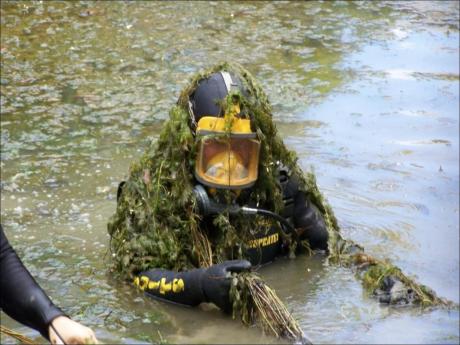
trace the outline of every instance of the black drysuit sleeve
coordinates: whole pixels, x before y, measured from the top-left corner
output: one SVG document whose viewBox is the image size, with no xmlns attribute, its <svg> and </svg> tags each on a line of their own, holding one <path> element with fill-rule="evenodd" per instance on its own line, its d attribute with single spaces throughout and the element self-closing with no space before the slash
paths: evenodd
<svg viewBox="0 0 460 345">
<path fill-rule="evenodd" d="M 250 262 L 243 260 L 230 260 L 207 268 L 193 269 L 188 271 L 176 272 L 160 269 L 154 269 L 140 273 L 134 280 L 134 284 L 150 296 L 185 305 L 195 306 L 203 302 L 208 302 L 213 303 L 225 312 L 231 312 L 231 305 L 229 295 L 230 285 L 232 278 L 231 273 L 236 271 L 236 273 L 250 270 L 251 266 Z"/>
<path fill-rule="evenodd" d="M 181 272 L 177 272 L 160 269 L 153 269 L 141 273 L 134 279 L 134 284 L 151 296 L 158 298 L 185 305 L 194 306 L 206 301 L 202 285 L 202 279 L 205 269 L 196 269 L 189 271 Z"/>
<path fill-rule="evenodd" d="M 0 307 L 4 312 L 17 321 L 40 332 L 42 336 L 49 340 L 48 327 L 52 320 L 61 315 L 65 315 L 59 308 L 55 306 L 45 293 L 30 274 L 21 261 L 14 250 L 9 243 L 0 224 Z"/>
<path fill-rule="evenodd" d="M 292 222 L 295 228 L 300 230 L 300 238 L 308 240 L 312 249 L 320 249 L 327 250 L 328 232 L 323 216 L 316 206 L 311 202 L 306 194 L 299 189 L 299 185 L 298 178 L 294 175 L 289 176 L 288 172 L 285 170 L 280 170 L 279 181 L 282 189 L 283 195 L 284 208 L 283 215 L 287 220 Z"/>
</svg>

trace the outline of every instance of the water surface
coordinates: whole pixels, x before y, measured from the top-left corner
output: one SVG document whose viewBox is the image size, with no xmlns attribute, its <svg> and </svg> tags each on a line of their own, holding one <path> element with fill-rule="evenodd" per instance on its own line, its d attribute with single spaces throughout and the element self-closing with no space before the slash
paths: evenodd
<svg viewBox="0 0 460 345">
<path fill-rule="evenodd" d="M 166 342 L 173 343 L 277 343 L 276 339 L 262 335 L 258 329 L 245 327 L 216 310 L 205 308 L 183 308 L 145 298 L 130 286 L 111 277 L 106 270 L 108 240 L 105 224 L 115 208 L 116 185 L 127 175 L 129 164 L 137 159 L 159 132 L 182 87 L 195 72 L 226 59 L 242 63 L 260 82 L 273 104 L 275 120 L 286 144 L 298 153 L 301 166 L 306 170 L 314 167 L 320 187 L 333 207 L 345 236 L 363 245 L 370 254 L 390 260 L 442 296 L 459 303 L 459 2 L 244 2 L 13 2 L 1 1 L 1 215 L 6 234 L 34 276 L 57 304 L 76 319 L 93 328 L 101 342 L 112 343 Z M 387 308 L 365 294 L 351 271 L 327 264 L 322 256 L 282 259 L 259 271 L 291 309 L 308 336 L 316 343 L 459 343 L 459 310 L 420 310 L 416 308 Z M 41 342 L 40 335 L 1 314 L 3 324 Z M 2 336 L 1 343 L 15 342 Z"/>
</svg>

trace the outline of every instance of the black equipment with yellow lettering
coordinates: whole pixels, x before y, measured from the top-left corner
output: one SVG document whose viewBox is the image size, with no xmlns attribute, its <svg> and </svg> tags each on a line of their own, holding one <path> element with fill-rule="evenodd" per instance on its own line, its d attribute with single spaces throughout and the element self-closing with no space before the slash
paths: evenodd
<svg viewBox="0 0 460 345">
<path fill-rule="evenodd" d="M 184 305 L 195 306 L 205 302 L 213 303 L 225 312 L 230 312 L 231 308 L 229 294 L 232 272 L 240 272 L 250 270 L 251 266 L 250 262 L 243 260 L 233 260 L 231 261 L 226 261 L 220 264 L 214 265 L 206 269 L 197 269 L 181 272 L 176 272 L 159 269 L 155 269 L 140 273 L 134 280 L 134 284 L 141 290 L 153 297 Z"/>
</svg>

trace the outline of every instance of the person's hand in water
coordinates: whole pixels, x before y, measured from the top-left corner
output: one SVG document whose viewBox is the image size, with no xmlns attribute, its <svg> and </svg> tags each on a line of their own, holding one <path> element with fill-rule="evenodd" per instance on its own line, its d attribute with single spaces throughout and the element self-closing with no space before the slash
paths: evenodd
<svg viewBox="0 0 460 345">
<path fill-rule="evenodd" d="M 74 344 L 98 344 L 98 342 L 93 331 L 89 328 L 67 317 L 63 316 L 59 316 L 52 321 L 49 327 L 49 337 L 51 344 L 63 344 L 67 345 Z"/>
</svg>

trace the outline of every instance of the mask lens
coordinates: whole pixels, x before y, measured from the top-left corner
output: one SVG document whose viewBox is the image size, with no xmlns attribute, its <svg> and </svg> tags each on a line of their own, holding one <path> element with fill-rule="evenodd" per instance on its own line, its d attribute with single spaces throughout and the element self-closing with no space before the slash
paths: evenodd
<svg viewBox="0 0 460 345">
<path fill-rule="evenodd" d="M 257 173 L 260 143 L 256 140 L 251 138 L 239 137 L 217 138 L 211 137 L 204 137 L 200 140 L 195 175 L 199 181 L 209 186 L 232 189 L 239 189 L 246 188 L 254 184 L 257 179 Z"/>
</svg>

